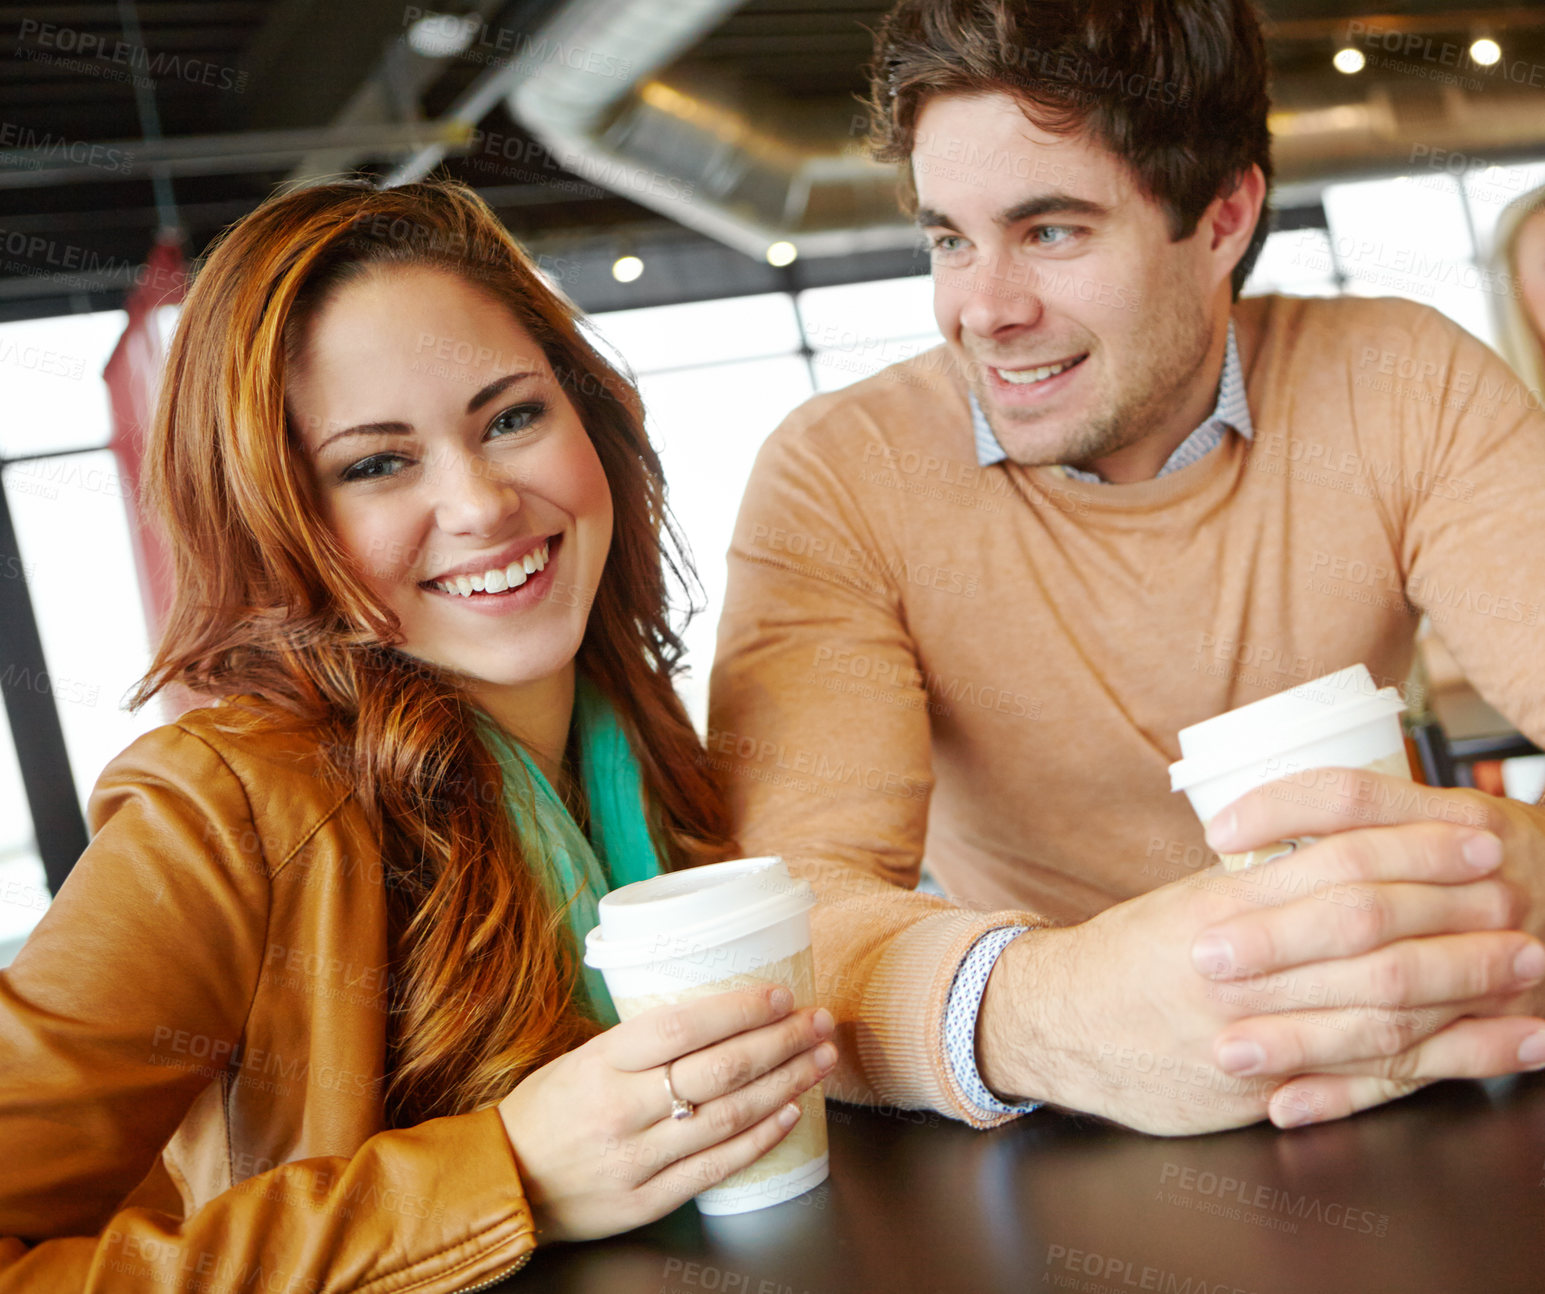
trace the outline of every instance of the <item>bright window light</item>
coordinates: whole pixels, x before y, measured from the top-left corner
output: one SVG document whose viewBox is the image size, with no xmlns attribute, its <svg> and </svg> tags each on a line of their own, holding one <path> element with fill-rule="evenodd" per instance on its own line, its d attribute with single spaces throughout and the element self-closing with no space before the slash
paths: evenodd
<svg viewBox="0 0 1545 1294">
<path fill-rule="evenodd" d="M 640 384 L 652 440 L 659 450 L 670 492 L 671 507 L 690 544 L 703 590 L 704 612 L 692 618 L 685 631 L 689 674 L 676 680 L 678 692 L 699 730 L 706 730 L 708 682 L 727 579 L 726 557 L 745 485 L 760 446 L 785 415 L 813 393 L 806 362 L 793 354 L 684 371 L 643 376 Z"/>
<path fill-rule="evenodd" d="M 835 285 L 805 290 L 799 294 L 799 307 L 813 348 L 850 346 L 855 337 L 899 338 L 923 335 L 939 336 L 933 308 L 933 281 L 927 272 L 902 278 Z"/>
<path fill-rule="evenodd" d="M 622 355 L 637 374 L 647 374 L 653 371 L 798 352 L 801 342 L 798 322 L 791 298 L 782 292 L 745 297 L 703 301 L 599 313 L 590 317 L 592 326 L 610 346 Z"/>
<path fill-rule="evenodd" d="M 1448 174 L 1426 171 L 1403 177 L 1331 184 L 1321 192 L 1335 258 L 1346 278 L 1345 294 L 1367 297 L 1400 296 L 1437 308 L 1483 341 L 1489 341 L 1492 333 L 1486 292 L 1458 182 Z"/>
<path fill-rule="evenodd" d="M 100 374 L 122 335 L 127 317 L 123 311 L 102 312 L 0 323 L 0 392 L 4 392 L 5 416 L 0 421 L 0 454 L 9 457 L 106 445 L 110 435 L 111 421 L 107 389 Z"/>
<path fill-rule="evenodd" d="M 1279 292 L 1295 296 L 1337 296 L 1334 260 L 1328 231 L 1321 228 L 1305 228 L 1296 230 L 1271 232 L 1267 237 L 1242 295 L 1253 296 Z"/>
</svg>

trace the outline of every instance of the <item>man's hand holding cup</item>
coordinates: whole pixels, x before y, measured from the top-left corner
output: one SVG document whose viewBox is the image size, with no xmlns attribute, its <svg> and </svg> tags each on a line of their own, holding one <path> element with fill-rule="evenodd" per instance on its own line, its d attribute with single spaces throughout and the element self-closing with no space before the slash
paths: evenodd
<svg viewBox="0 0 1545 1294">
<path fill-rule="evenodd" d="M 1301 1122 L 1316 1103 L 1332 1118 L 1390 1099 L 1436 1078 L 1492 1076 L 1545 1063 L 1545 1027 L 1530 1015 L 1545 968 L 1545 951 L 1530 934 L 1545 905 L 1530 901 L 1543 867 L 1529 866 L 1522 887 L 1498 874 L 1509 847 L 1537 858 L 1543 838 L 1537 815 L 1510 813 L 1490 797 L 1412 784 L 1398 717 L 1404 707 L 1394 688 L 1376 689 L 1367 669 L 1359 664 L 1181 730 L 1182 760 L 1171 767 L 1172 785 L 1186 793 L 1229 870 L 1269 865 L 1277 889 L 1292 900 L 1234 918 L 1202 933 L 1192 951 L 1198 970 L 1220 981 L 1279 982 L 1285 977 L 1309 985 L 1314 1007 L 1283 1014 L 1280 1006 L 1262 1006 L 1260 1017 L 1228 1031 L 1217 1041 L 1220 1064 L 1241 1075 L 1298 1071 L 1309 1076 L 1272 1099 L 1272 1118 L 1282 1124 Z M 1323 1047 L 1325 1027 L 1341 1031 L 1341 1047 Z M 1304 890 L 1300 868 L 1315 869 L 1317 887 Z"/>
<path fill-rule="evenodd" d="M 1307 863 L 1318 854 L 1335 880 L 1337 902 L 1300 901 L 1239 915 L 1202 932 L 1194 950 L 1198 970 L 1224 983 L 1290 974 L 1314 978 L 1330 991 L 1357 992 L 1365 999 L 1360 1017 L 1352 1020 L 1341 1061 L 1304 1067 L 1271 1103 L 1272 1118 L 1282 1124 L 1301 1121 L 1290 1116 L 1318 1105 L 1327 1119 L 1365 1109 L 1439 1078 L 1489 1076 L 1545 1067 L 1545 951 L 1536 938 L 1545 924 L 1545 831 L 1540 810 L 1473 791 L 1427 788 L 1367 769 L 1321 768 L 1252 790 L 1211 819 L 1208 843 L 1221 852 L 1251 851 L 1282 838 L 1318 837 L 1320 842 L 1270 867 Z M 1226 1032 L 1219 1046 L 1260 1047 L 1261 1073 L 1290 1071 L 1305 1032 L 1324 1023 L 1314 1012 L 1255 1017 Z"/>
</svg>

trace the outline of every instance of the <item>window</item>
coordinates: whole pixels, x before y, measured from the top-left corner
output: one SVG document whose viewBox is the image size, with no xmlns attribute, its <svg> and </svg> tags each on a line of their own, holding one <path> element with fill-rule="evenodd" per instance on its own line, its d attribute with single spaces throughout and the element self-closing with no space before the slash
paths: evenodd
<svg viewBox="0 0 1545 1294">
<path fill-rule="evenodd" d="M 0 325 L 0 366 L 6 389 L 6 417 L 0 423 L 0 483 L 18 540 L 16 569 L 0 571 L 0 578 L 25 578 L 44 651 L 46 676 L 22 683 L 50 693 L 58 709 L 76 789 L 83 803 L 105 764 L 140 733 L 160 721 L 154 712 L 131 716 L 120 707 L 123 695 L 149 664 L 148 642 L 129 540 L 125 496 L 113 455 L 105 449 L 112 428 L 103 370 L 127 320 L 123 312 L 105 312 Z M 0 960 L 4 965 L 47 907 L 48 895 L 17 762 L 17 737 L 24 750 L 28 734 L 11 732 L 6 723 L 0 741 Z"/>
<path fill-rule="evenodd" d="M 818 390 L 836 389 L 939 342 L 933 322 L 931 280 L 924 276 L 809 289 L 796 296 L 777 294 L 599 314 L 594 326 L 635 371 L 645 404 L 650 434 L 662 457 L 672 508 L 691 549 L 707 605 L 686 629 L 689 673 L 678 684 L 688 711 L 700 730 L 706 729 L 708 681 L 726 582 L 726 555 L 746 482 L 761 443 L 791 410 Z"/>
<path fill-rule="evenodd" d="M 1494 260 L 1494 234 L 1500 215 L 1511 202 L 1545 184 L 1544 161 L 1508 167 L 1471 165 L 1457 173 L 1445 167 L 1390 178 L 1327 185 L 1321 196 L 1328 226 L 1270 234 L 1244 294 L 1397 296 L 1419 301 L 1441 311 L 1488 344 L 1496 345 L 1496 294 L 1510 289 Z"/>
</svg>

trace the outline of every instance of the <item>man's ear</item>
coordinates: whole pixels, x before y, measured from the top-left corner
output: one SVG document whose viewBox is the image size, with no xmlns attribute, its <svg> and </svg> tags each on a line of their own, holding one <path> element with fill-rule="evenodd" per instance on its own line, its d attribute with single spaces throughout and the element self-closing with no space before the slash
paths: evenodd
<svg viewBox="0 0 1545 1294">
<path fill-rule="evenodd" d="M 1266 194 L 1266 184 L 1260 166 L 1252 164 L 1247 171 L 1241 173 L 1231 189 L 1215 198 L 1204 214 L 1201 223 L 1209 236 L 1209 249 L 1223 278 L 1229 277 L 1248 247 L 1261 214 Z"/>
</svg>

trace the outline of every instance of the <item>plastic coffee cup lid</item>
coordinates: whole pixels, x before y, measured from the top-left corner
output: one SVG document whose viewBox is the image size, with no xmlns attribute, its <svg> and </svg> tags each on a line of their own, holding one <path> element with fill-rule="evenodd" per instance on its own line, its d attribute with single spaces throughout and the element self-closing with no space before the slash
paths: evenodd
<svg viewBox="0 0 1545 1294">
<path fill-rule="evenodd" d="M 585 965 L 604 970 L 672 960 L 684 948 L 700 949 L 727 943 L 808 911 L 816 902 L 810 883 L 792 879 L 780 857 L 768 856 L 707 865 L 664 874 L 620 888 L 602 897 L 598 904 L 599 924 L 586 937 Z"/>
<path fill-rule="evenodd" d="M 1357 664 L 1180 730 L 1178 737 L 1183 758 L 1169 766 L 1173 792 L 1185 790 L 1249 764 L 1279 757 L 1406 709 L 1396 687 L 1377 688 L 1366 666 Z"/>
</svg>

